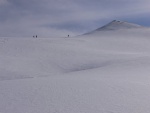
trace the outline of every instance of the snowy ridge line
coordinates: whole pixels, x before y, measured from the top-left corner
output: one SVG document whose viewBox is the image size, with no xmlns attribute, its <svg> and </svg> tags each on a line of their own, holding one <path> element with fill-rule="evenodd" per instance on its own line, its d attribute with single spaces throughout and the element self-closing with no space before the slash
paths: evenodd
<svg viewBox="0 0 150 113">
<path fill-rule="evenodd" d="M 138 64 L 139 67 L 141 63 L 145 64 L 145 66 L 148 66 L 150 63 L 150 56 L 146 56 L 144 57 L 143 55 L 142 57 L 138 57 L 125 59 L 118 59 L 106 61 L 103 62 L 98 64 L 91 64 L 93 65 L 89 64 L 82 65 L 78 67 L 73 69 L 68 69 L 70 70 L 66 73 L 72 73 L 78 71 L 83 71 L 95 69 L 101 68 L 105 68 L 115 66 L 121 65 L 124 66 L 122 65 L 127 66 L 125 65 L 132 63 L 130 64 L 134 65 Z"/>
<path fill-rule="evenodd" d="M 143 30 L 141 29 L 150 29 L 149 27 L 142 26 L 137 24 L 130 23 L 125 21 L 115 20 L 113 20 L 113 21 L 97 29 L 87 33 L 86 33 L 82 35 L 87 35 L 93 33 L 101 31 L 111 31 L 124 30 L 122 31 L 129 30 L 134 30 L 135 28 L 135 30 L 139 29 Z"/>
<path fill-rule="evenodd" d="M 33 79 L 35 77 L 19 77 L 7 78 L 3 76 L 0 76 L 0 81 L 3 81 L 14 80 L 27 79 Z"/>
<path fill-rule="evenodd" d="M 111 22 L 106 25 L 102 26 L 102 27 L 97 29 L 97 31 L 104 30 L 112 30 L 125 29 L 130 29 L 135 28 L 133 29 L 138 28 L 144 28 L 144 27 L 136 24 L 130 23 L 123 21 L 117 20 L 115 20 Z"/>
</svg>

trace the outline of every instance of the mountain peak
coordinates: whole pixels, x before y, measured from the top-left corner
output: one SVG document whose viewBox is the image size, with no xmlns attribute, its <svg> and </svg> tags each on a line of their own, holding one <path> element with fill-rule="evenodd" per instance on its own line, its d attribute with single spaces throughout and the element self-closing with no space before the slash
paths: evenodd
<svg viewBox="0 0 150 113">
<path fill-rule="evenodd" d="M 123 21 L 117 20 L 113 20 L 113 21 L 97 29 L 96 31 L 107 30 L 105 31 L 109 30 L 113 30 L 126 29 L 137 28 L 141 28 L 142 26 L 135 24 Z"/>
</svg>

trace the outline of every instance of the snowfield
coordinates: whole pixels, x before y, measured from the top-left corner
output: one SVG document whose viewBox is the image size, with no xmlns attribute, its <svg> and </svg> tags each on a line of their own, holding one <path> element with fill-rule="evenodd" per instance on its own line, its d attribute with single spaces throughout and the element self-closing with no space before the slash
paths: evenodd
<svg viewBox="0 0 150 113">
<path fill-rule="evenodd" d="M 112 21 L 112 22 L 94 31 L 80 36 L 69 38 L 21 38 L 1 37 L 0 40 L 0 113 L 149 113 L 150 111 L 150 38 L 150 29 L 137 25 L 120 21 Z"/>
</svg>

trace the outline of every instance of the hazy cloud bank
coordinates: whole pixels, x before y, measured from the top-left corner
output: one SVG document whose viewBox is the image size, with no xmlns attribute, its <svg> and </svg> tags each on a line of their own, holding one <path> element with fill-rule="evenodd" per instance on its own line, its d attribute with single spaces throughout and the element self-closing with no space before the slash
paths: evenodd
<svg viewBox="0 0 150 113">
<path fill-rule="evenodd" d="M 75 35 L 86 32 L 101 26 L 110 21 L 113 19 L 126 19 L 141 23 L 142 25 L 142 21 L 145 22 L 143 19 L 138 20 L 139 16 L 140 17 L 140 19 L 142 14 L 144 18 L 148 18 L 148 14 L 150 13 L 150 9 L 149 7 L 150 1 L 148 0 L 93 0 L 41 0 L 0 0 L 0 35 L 3 36 L 31 36 L 35 34 L 37 34 L 43 36 L 65 36 L 68 34 Z"/>
</svg>

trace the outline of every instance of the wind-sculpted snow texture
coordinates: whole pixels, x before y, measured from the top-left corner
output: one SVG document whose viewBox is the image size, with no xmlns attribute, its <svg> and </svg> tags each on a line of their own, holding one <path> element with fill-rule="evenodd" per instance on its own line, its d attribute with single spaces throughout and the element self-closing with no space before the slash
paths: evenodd
<svg viewBox="0 0 150 113">
<path fill-rule="evenodd" d="M 113 21 L 107 25 L 92 32 L 78 37 L 66 38 L 21 38 L 1 37 L 0 40 L 0 113 L 149 113 L 150 109 L 150 42 L 150 29 L 141 26 L 120 21 Z M 126 23 L 122 25 L 118 23 Z"/>
</svg>

